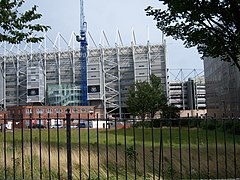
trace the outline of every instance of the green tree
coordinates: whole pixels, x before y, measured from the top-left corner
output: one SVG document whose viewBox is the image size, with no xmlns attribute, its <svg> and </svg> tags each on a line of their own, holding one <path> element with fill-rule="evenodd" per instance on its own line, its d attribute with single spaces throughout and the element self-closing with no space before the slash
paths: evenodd
<svg viewBox="0 0 240 180">
<path fill-rule="evenodd" d="M 141 82 L 138 82 L 133 86 L 129 88 L 129 94 L 127 102 L 129 112 L 140 117 L 144 119 L 147 114 L 151 116 L 153 118 L 157 111 L 161 110 L 165 105 L 167 101 L 166 98 L 163 88 L 162 89 L 161 79 L 153 74 L 150 77 L 150 82 L 145 81 Z"/>
<path fill-rule="evenodd" d="M 225 61 L 230 62 L 240 70 L 240 66 L 239 62 L 240 52 L 240 0 L 167 0 L 158 0 L 166 6 L 162 9 L 154 8 L 150 6 L 146 9 L 147 16 L 153 16 L 157 22 L 157 26 L 161 31 L 168 36 L 171 36 L 175 39 L 181 39 L 187 48 L 197 46 L 198 52 L 204 57 L 208 57 L 219 58 Z"/>
<path fill-rule="evenodd" d="M 162 112 L 163 117 L 168 118 L 179 118 L 180 116 L 180 109 L 177 107 L 173 105 L 167 105 L 163 107 Z"/>
<path fill-rule="evenodd" d="M 0 0 L 0 42 L 5 41 L 14 44 L 22 42 L 20 41 L 33 42 L 38 42 L 40 41 L 44 38 L 37 35 L 37 32 L 42 32 L 46 31 L 51 27 L 47 26 L 38 24 L 33 24 L 32 21 L 39 19 L 42 15 L 36 12 L 38 6 L 34 5 L 31 9 L 24 11 L 26 12 L 21 12 L 22 6 L 25 2 L 25 0 Z"/>
</svg>

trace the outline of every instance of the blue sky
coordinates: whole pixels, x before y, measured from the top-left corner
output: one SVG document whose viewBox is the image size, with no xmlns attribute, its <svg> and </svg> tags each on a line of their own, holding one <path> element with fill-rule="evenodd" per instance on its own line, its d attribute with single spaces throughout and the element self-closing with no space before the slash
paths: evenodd
<svg viewBox="0 0 240 180">
<path fill-rule="evenodd" d="M 93 0 L 85 0 L 84 5 L 86 20 L 88 24 L 88 30 L 93 37 L 96 44 L 99 44 L 101 31 L 104 30 L 111 45 L 114 46 L 116 37 L 116 30 L 119 29 L 124 45 L 130 45 L 132 38 L 132 28 L 133 28 L 136 36 L 137 44 L 146 45 L 148 38 L 148 28 L 149 30 L 149 39 L 151 44 L 158 44 L 162 43 L 162 33 L 156 27 L 156 22 L 150 17 L 146 17 L 144 9 L 149 5 L 156 7 L 162 7 L 158 0 L 103 0 L 99 1 Z M 34 4 L 39 5 L 38 10 L 43 16 L 40 22 L 51 26 L 52 28 L 47 34 L 51 39 L 55 40 L 57 33 L 61 33 L 66 40 L 69 40 L 72 32 L 79 32 L 80 10 L 80 0 L 36 0 L 28 0 L 25 5 L 30 6 Z M 203 69 L 203 63 L 195 48 L 186 49 L 181 41 L 175 41 L 170 37 L 166 37 L 167 47 L 167 54 L 168 68 L 173 69 Z M 90 48 L 93 44 L 90 42 Z"/>
</svg>

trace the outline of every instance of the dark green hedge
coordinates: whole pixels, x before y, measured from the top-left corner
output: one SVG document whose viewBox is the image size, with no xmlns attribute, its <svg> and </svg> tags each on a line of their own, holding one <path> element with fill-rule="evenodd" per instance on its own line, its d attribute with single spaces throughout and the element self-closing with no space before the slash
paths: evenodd
<svg viewBox="0 0 240 180">
<path fill-rule="evenodd" d="M 187 118 L 179 118 L 177 119 L 156 119 L 150 120 L 138 121 L 135 123 L 135 127 L 140 127 L 144 126 L 146 128 L 151 128 L 152 126 L 155 128 L 159 128 L 160 126 L 171 127 L 169 126 L 176 127 L 180 127 L 178 126 L 185 127 L 196 128 L 198 127 L 202 129 L 215 130 L 215 129 L 223 131 L 225 130 L 228 133 L 233 133 L 235 128 L 235 132 L 238 136 L 240 133 L 240 120 L 238 119 L 203 119 L 197 118 L 193 119 Z"/>
</svg>

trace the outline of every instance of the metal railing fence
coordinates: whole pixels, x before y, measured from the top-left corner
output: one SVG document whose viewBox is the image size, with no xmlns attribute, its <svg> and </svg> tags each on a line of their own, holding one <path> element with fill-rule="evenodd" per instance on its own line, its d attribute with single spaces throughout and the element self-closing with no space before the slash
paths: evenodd
<svg viewBox="0 0 240 180">
<path fill-rule="evenodd" d="M 140 120 L 135 118 L 122 120 L 114 119 L 100 119 L 97 117 L 94 119 L 82 119 L 79 114 L 79 119 L 71 119 L 71 114 L 68 112 L 65 119 L 53 118 L 48 115 L 48 118 L 44 118 L 32 119 L 31 114 L 28 119 L 21 116 L 0 119 L 1 125 L 0 142 L 2 158 L 0 160 L 0 179 L 225 179 L 232 178 L 236 179 L 240 177 L 240 120 L 233 117 L 229 119 L 206 118 L 202 119 L 198 118 L 174 119 L 150 119 Z"/>
</svg>

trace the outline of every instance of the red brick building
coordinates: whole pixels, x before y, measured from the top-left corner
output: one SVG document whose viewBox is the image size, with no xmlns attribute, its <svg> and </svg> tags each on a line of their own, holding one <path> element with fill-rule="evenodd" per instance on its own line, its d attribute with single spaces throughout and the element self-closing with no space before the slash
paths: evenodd
<svg viewBox="0 0 240 180">
<path fill-rule="evenodd" d="M 0 129 L 2 129 L 2 125 L 4 124 L 4 118 L 6 118 L 7 120 L 8 115 L 6 111 L 0 111 L 0 127 L 1 125 Z"/>
<path fill-rule="evenodd" d="M 8 117 L 11 118 L 15 119 L 16 124 L 15 125 L 16 128 L 21 127 L 23 121 L 23 127 L 25 127 L 29 125 L 29 121 L 31 120 L 33 124 L 38 124 L 39 120 L 41 120 L 41 124 L 45 126 L 47 125 L 47 121 L 48 119 L 53 120 L 65 120 L 67 111 L 68 109 L 71 116 L 71 120 L 76 122 L 79 120 L 79 116 L 81 120 L 85 119 L 94 119 L 95 117 L 95 113 L 94 106 L 18 106 L 14 107 L 8 108 Z M 63 121 L 63 126 L 65 126 L 65 121 Z"/>
</svg>

